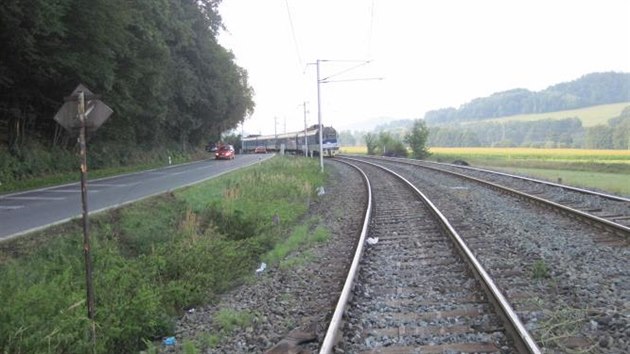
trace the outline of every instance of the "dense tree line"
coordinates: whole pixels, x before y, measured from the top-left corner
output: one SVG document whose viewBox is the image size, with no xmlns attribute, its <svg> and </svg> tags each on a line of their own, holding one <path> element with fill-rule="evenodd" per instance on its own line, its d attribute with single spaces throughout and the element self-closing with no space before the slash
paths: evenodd
<svg viewBox="0 0 630 354">
<path fill-rule="evenodd" d="M 425 114 L 425 119 L 429 125 L 446 124 L 461 122 L 476 121 L 488 118 L 500 117 L 512 115 L 542 113 L 587 107 L 597 105 L 624 102 L 630 101 L 630 73 L 605 72 L 607 73 L 591 73 L 576 80 L 551 86 L 544 90 L 537 92 L 533 92 L 526 89 L 517 89 L 496 93 L 488 97 L 478 98 L 463 105 L 457 109 L 452 107 L 430 111 Z"/>
<path fill-rule="evenodd" d="M 508 122 L 492 122 L 469 124 L 457 126 L 435 126 L 431 128 L 429 138 L 429 145 L 433 146 L 456 147 L 478 147 L 482 146 L 523 147 L 577 147 L 580 142 L 584 132 L 581 122 L 578 118 L 566 118 L 568 119 L 556 120 L 549 119 L 527 122 L 512 121 Z"/>
<path fill-rule="evenodd" d="M 592 127 L 583 127 L 579 118 L 569 118 L 558 120 L 547 119 L 527 122 L 510 121 L 506 122 L 488 122 L 469 124 L 430 127 L 428 146 L 449 147 L 525 147 L 548 148 L 578 148 L 601 149 L 630 149 L 630 105 L 623 110 L 619 117 L 611 118 L 606 125 L 599 125 Z"/>
<path fill-rule="evenodd" d="M 191 146 L 197 146 L 210 138 L 216 139 L 222 132 L 234 127 L 253 110 L 253 92 L 249 85 L 246 71 L 235 64 L 233 54 L 219 45 L 215 37 L 223 27 L 217 8 L 221 0 L 29 0 L 5 0 L 0 10 L 0 142 L 16 155 L 28 140 L 34 140 L 57 146 L 72 146 L 75 142 L 52 118 L 70 92 L 81 82 L 86 85 L 114 110 L 114 114 L 92 139 L 92 143 L 111 144 L 116 142 L 131 147 L 152 147 L 171 144 L 186 149 Z"/>
<path fill-rule="evenodd" d="M 426 131 L 428 135 L 424 138 L 427 146 L 440 147 L 523 147 L 546 148 L 578 148 L 601 149 L 630 149 L 630 105 L 621 112 L 620 116 L 609 119 L 607 124 L 603 124 L 591 127 L 583 127 L 579 118 L 551 119 L 546 119 L 535 121 L 528 121 L 484 122 L 433 126 L 419 125 L 418 120 L 403 120 L 397 121 L 392 131 L 382 128 L 369 133 L 344 131 L 340 135 L 340 143 L 344 146 L 351 146 L 364 144 L 368 147 L 368 151 L 373 154 L 381 154 L 393 148 L 388 146 L 393 141 L 403 141 L 411 147 L 413 142 L 408 140 L 409 134 L 422 137 Z"/>
</svg>

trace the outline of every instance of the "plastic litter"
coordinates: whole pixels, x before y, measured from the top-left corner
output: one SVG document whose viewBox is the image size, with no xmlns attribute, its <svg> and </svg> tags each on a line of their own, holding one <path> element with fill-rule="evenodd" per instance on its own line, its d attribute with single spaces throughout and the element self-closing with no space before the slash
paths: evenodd
<svg viewBox="0 0 630 354">
<path fill-rule="evenodd" d="M 321 186 L 316 188 L 317 194 L 319 196 L 321 196 L 325 194 L 325 191 L 323 186 Z"/>
<path fill-rule="evenodd" d="M 171 346 L 176 344 L 176 340 L 175 337 L 168 337 L 164 339 L 163 342 L 164 345 Z"/>
<path fill-rule="evenodd" d="M 256 270 L 256 274 L 262 273 L 266 268 L 266 263 L 262 262 L 259 268 L 257 269 Z"/>
<path fill-rule="evenodd" d="M 366 242 L 371 245 L 377 244 L 379 240 L 378 238 L 374 238 L 371 237 L 367 238 Z"/>
</svg>

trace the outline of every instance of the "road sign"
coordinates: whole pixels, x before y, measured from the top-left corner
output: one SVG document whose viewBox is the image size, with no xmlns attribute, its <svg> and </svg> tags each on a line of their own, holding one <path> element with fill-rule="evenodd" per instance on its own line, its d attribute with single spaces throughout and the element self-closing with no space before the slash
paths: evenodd
<svg viewBox="0 0 630 354">
<path fill-rule="evenodd" d="M 90 90 L 80 83 L 66 100 L 64 104 L 55 115 L 54 119 L 68 131 L 73 134 L 78 135 L 80 128 L 80 121 L 78 115 L 78 96 L 79 92 L 83 92 L 86 100 L 85 108 L 86 124 L 86 128 L 88 133 L 94 132 L 106 121 L 113 112 L 111 108 L 98 99 Z"/>
</svg>

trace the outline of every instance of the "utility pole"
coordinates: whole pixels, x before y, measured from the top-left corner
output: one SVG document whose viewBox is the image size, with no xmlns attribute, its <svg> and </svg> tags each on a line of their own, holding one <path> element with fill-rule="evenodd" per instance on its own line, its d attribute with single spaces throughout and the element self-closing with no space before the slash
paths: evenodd
<svg viewBox="0 0 630 354">
<path fill-rule="evenodd" d="M 303 102 L 304 120 L 304 140 L 305 150 L 305 154 L 308 158 L 309 154 L 308 146 L 307 133 L 307 113 L 306 102 Z"/>
<path fill-rule="evenodd" d="M 318 122 L 319 128 L 318 126 L 319 136 L 319 146 L 320 168 L 322 173 L 324 172 L 323 157 L 323 141 L 322 143 L 323 135 L 323 131 L 322 133 L 323 128 L 321 120 L 321 110 L 320 87 L 321 82 L 320 77 L 320 59 L 317 59 L 316 62 L 317 84 L 317 95 L 318 117 Z"/>
<path fill-rule="evenodd" d="M 321 172 L 324 172 L 323 157 L 323 128 L 321 116 L 321 104 L 320 83 L 326 83 L 348 81 L 380 80 L 383 78 L 363 78 L 357 79 L 335 80 L 330 80 L 331 78 L 348 72 L 361 66 L 368 64 L 371 61 L 359 60 L 327 60 L 317 59 L 315 63 L 309 63 L 308 65 L 316 64 L 317 80 L 317 100 L 318 114 L 319 136 L 319 146 L 320 164 Z M 323 79 L 320 78 L 320 62 L 359 62 L 359 64 L 327 77 Z"/>
</svg>

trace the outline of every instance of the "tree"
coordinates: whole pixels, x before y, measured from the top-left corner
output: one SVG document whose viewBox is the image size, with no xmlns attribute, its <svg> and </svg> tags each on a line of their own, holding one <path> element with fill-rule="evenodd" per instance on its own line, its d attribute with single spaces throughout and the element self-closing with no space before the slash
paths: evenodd
<svg viewBox="0 0 630 354">
<path fill-rule="evenodd" d="M 407 149 L 401 140 L 396 136 L 389 132 L 379 132 L 377 146 L 375 150 L 376 153 L 384 156 L 407 157 L 408 154 Z"/>
<path fill-rule="evenodd" d="M 431 155 L 426 146 L 429 134 L 429 130 L 426 125 L 425 121 L 421 119 L 415 120 L 412 128 L 410 132 L 406 135 L 404 140 L 410 147 L 412 151 L 412 157 L 416 159 L 423 159 Z"/>
<path fill-rule="evenodd" d="M 367 147 L 367 154 L 370 155 L 375 155 L 378 144 L 378 138 L 376 134 L 372 133 L 366 133 L 364 137 L 365 142 Z"/>
<path fill-rule="evenodd" d="M 603 125 L 595 125 L 597 126 L 590 127 L 586 129 L 585 143 L 585 147 L 591 149 L 612 149 L 612 136 L 613 130 L 609 126 Z"/>
</svg>

